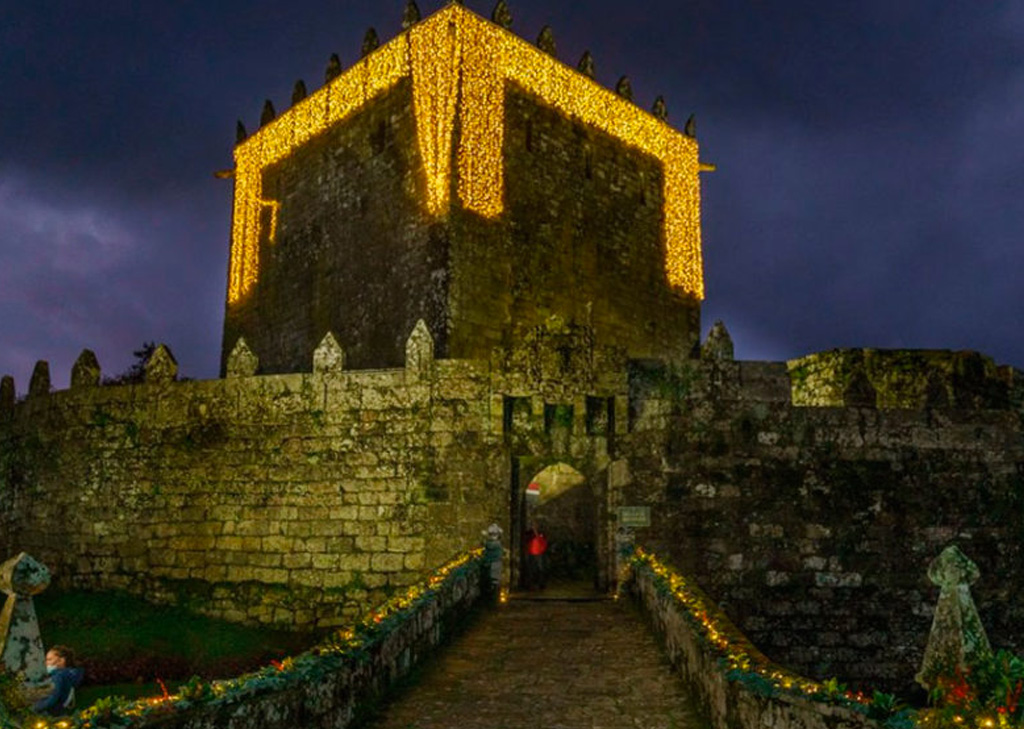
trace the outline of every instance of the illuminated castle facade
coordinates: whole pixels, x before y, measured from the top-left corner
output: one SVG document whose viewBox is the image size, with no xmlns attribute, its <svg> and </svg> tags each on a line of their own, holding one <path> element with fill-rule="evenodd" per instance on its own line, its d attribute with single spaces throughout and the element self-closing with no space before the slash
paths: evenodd
<svg viewBox="0 0 1024 729">
<path fill-rule="evenodd" d="M 982 570 L 974 595 L 995 646 L 1024 647 L 1024 373 L 974 352 L 837 350 L 786 362 L 734 361 L 730 335 L 718 324 L 698 347 L 703 294 L 697 141 L 634 105 L 624 83 L 613 93 L 553 57 L 550 36 L 531 46 L 503 28 L 453 3 L 380 47 L 368 41 L 363 59 L 347 71 L 331 66 L 327 85 L 294 105 L 238 144 L 221 379 L 178 382 L 174 358 L 161 346 L 147 365 L 144 383 L 103 387 L 96 356 L 82 352 L 65 391 L 51 392 L 47 363 L 38 364 L 24 401 L 17 401 L 11 377 L 0 381 L 0 559 L 24 550 L 51 567 L 58 587 L 128 590 L 156 601 L 182 602 L 225 619 L 316 630 L 339 625 L 480 541 L 482 529 L 495 522 L 505 531 L 510 585 L 521 576 L 521 539 L 528 513 L 543 518 L 552 546 L 552 573 L 591 578 L 602 591 L 615 581 L 616 535 L 629 522 L 638 540 L 696 581 L 767 655 L 800 672 L 894 688 L 910 683 L 920 664 L 936 592 L 924 567 L 948 545 L 958 542 Z M 538 504 L 526 504 L 531 484 L 542 486 Z"/>
<path fill-rule="evenodd" d="M 699 335 L 699 302 L 703 298 L 697 141 L 497 24 L 485 20 L 454 3 L 434 15 L 415 24 L 264 126 L 237 146 L 231 256 L 223 346 L 224 363 L 240 335 L 259 355 L 264 372 L 292 372 L 309 367 L 309 353 L 329 330 L 334 333 L 353 368 L 393 366 L 402 362 L 405 339 L 419 318 L 425 321 L 440 357 L 488 357 L 494 347 L 508 347 L 551 318 L 592 327 L 596 344 L 624 346 L 630 356 L 680 360 L 690 355 Z"/>
</svg>

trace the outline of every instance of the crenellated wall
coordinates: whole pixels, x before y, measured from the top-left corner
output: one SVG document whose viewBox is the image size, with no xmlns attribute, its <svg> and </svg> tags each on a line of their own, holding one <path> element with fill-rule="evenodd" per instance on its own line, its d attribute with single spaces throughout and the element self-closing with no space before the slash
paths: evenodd
<svg viewBox="0 0 1024 729">
<path fill-rule="evenodd" d="M 346 370 L 343 350 L 330 338 L 315 352 L 313 372 L 256 376 L 257 358 L 242 347 L 229 359 L 227 379 L 175 382 L 172 357 L 158 349 L 142 385 L 98 386 L 98 367 L 77 366 L 70 390 L 50 393 L 41 367 L 25 401 L 0 407 L 0 546 L 6 554 L 24 549 L 52 567 L 58 586 L 125 590 L 241 621 L 308 627 L 334 626 L 479 541 L 482 528 L 495 521 L 505 530 L 513 578 L 518 572 L 520 504 L 526 483 L 549 465 L 564 464 L 584 477 L 563 497 L 571 508 L 548 511 L 556 521 L 571 512 L 574 524 L 549 524 L 552 537 L 597 524 L 590 545 L 599 586 L 611 582 L 618 507 L 649 506 L 652 525 L 636 529 L 636 538 L 696 580 L 769 657 L 804 674 L 902 690 L 910 684 L 922 654 L 938 590 L 925 579 L 927 563 L 949 543 L 958 543 L 983 571 L 974 594 L 994 645 L 1024 646 L 1024 607 L 1016 598 L 1024 587 L 1024 444 L 1020 371 L 999 369 L 1003 398 L 997 402 L 963 394 L 992 384 L 987 375 L 948 382 L 949 402 L 972 407 L 793 407 L 792 363 L 735 362 L 706 349 L 703 359 L 671 364 L 626 359 L 624 351 L 598 347 L 589 328 L 555 321 L 533 330 L 521 345 L 480 360 L 435 360 L 429 334 L 419 325 L 407 343 L 404 369 Z"/>
</svg>

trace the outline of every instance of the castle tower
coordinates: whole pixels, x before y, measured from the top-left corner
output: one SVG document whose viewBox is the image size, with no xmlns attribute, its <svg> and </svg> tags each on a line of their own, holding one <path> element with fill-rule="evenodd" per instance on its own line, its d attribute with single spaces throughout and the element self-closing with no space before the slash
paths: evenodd
<svg viewBox="0 0 1024 729">
<path fill-rule="evenodd" d="M 308 370 L 311 351 L 329 330 L 335 334 L 353 368 L 396 366 L 402 362 L 405 341 L 417 320 L 426 320 L 441 358 L 487 357 L 495 346 L 508 346 L 551 317 L 592 326 L 596 344 L 623 346 L 630 356 L 676 360 L 688 356 L 699 336 L 699 303 L 703 296 L 697 142 L 630 101 L 552 57 L 550 44 L 535 45 L 453 3 L 372 51 L 345 72 L 328 74 L 328 83 L 271 120 L 235 148 L 235 195 L 222 362 L 242 335 L 268 373 Z"/>
</svg>

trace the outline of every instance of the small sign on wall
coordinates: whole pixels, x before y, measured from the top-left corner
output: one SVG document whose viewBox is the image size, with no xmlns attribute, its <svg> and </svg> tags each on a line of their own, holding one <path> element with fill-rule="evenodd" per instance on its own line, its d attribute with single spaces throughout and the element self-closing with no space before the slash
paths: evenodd
<svg viewBox="0 0 1024 729">
<path fill-rule="evenodd" d="M 650 506 L 620 506 L 618 510 L 618 520 L 619 526 L 634 528 L 650 526 Z"/>
</svg>

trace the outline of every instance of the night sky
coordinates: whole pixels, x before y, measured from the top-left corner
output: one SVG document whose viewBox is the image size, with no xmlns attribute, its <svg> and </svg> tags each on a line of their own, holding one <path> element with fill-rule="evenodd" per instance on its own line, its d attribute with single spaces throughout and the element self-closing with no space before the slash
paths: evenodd
<svg viewBox="0 0 1024 729">
<path fill-rule="evenodd" d="M 645 109 L 662 93 L 677 128 L 696 112 L 702 161 L 716 163 L 719 171 L 702 177 L 705 277 L 704 329 L 722 318 L 732 333 L 740 359 L 784 359 L 839 346 L 977 349 L 1006 364 L 1024 367 L 1024 288 L 1019 281 L 1024 259 L 1024 2 L 680 0 L 669 2 L 564 2 L 513 0 L 514 32 L 533 41 L 544 23 L 553 26 L 561 60 L 574 65 L 586 48 L 595 55 L 599 80 L 610 87 L 625 73 Z M 66 386 L 71 365 L 83 347 L 95 350 L 107 375 L 126 369 L 143 340 L 167 342 L 187 377 L 216 377 L 225 291 L 232 185 L 212 173 L 231 166 L 236 118 L 254 130 L 265 97 L 284 110 L 297 77 L 318 89 L 329 54 L 337 52 L 346 68 L 357 60 L 364 29 L 373 24 L 384 42 L 399 32 L 403 0 L 284 2 L 0 0 L 0 374 L 13 374 L 24 393 L 35 359 L 48 359 L 56 387 Z M 469 1 L 467 7 L 489 18 L 493 3 Z M 426 15 L 440 6 L 430 0 L 419 4 Z"/>
</svg>

